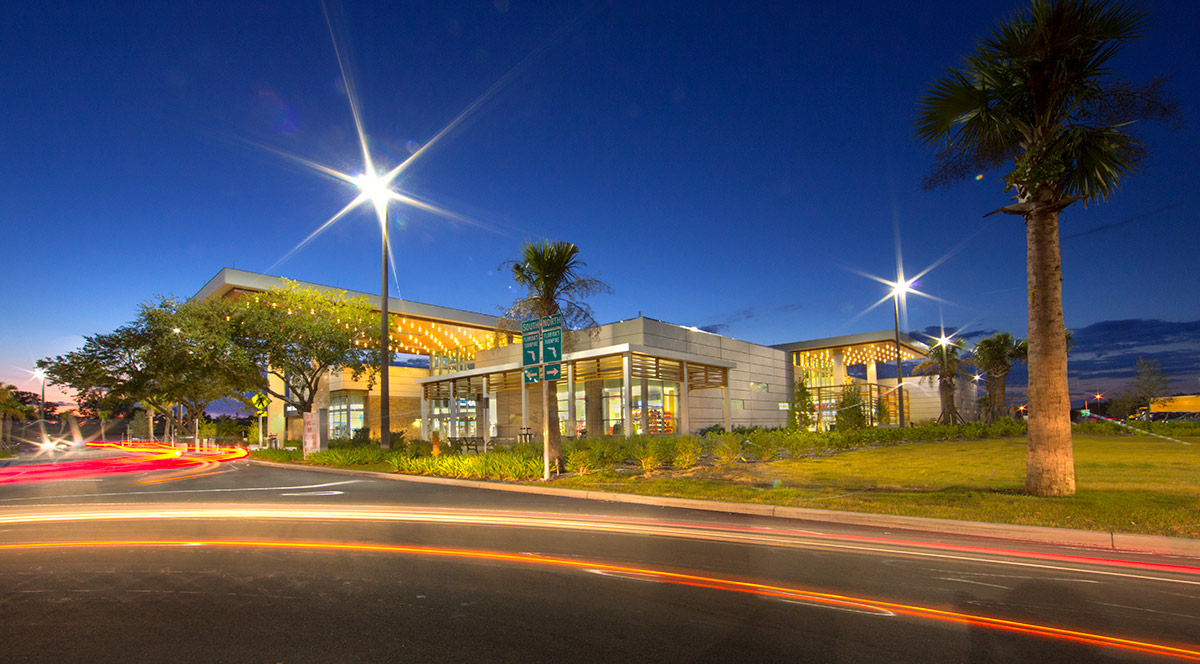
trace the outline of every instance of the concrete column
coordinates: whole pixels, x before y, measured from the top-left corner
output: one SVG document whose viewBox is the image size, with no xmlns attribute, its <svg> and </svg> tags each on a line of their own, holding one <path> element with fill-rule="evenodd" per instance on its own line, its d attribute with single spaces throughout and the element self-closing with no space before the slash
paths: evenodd
<svg viewBox="0 0 1200 664">
<path fill-rule="evenodd" d="M 682 380 L 679 385 L 679 418 L 678 429 L 679 433 L 684 434 L 690 433 L 689 407 L 688 365 L 686 361 L 682 363 Z"/>
<path fill-rule="evenodd" d="M 452 438 L 456 438 L 459 436 L 458 429 L 459 409 L 455 382 L 450 380 L 450 412 L 449 435 Z"/>
<path fill-rule="evenodd" d="M 623 424 L 623 435 L 628 438 L 632 433 L 633 424 L 632 411 L 632 398 L 631 353 L 627 352 L 622 355 L 622 402 Z"/>
<path fill-rule="evenodd" d="M 722 387 L 723 399 L 723 425 L 726 432 L 731 431 L 731 414 L 730 391 L 728 384 Z"/>
<path fill-rule="evenodd" d="M 597 436 L 607 434 L 604 422 L 605 418 L 605 410 L 603 384 L 602 380 L 585 381 L 585 425 L 588 435 Z"/>
<path fill-rule="evenodd" d="M 567 417 L 568 421 L 567 430 L 567 435 L 575 438 L 577 430 L 577 418 L 575 393 L 576 389 L 575 380 L 575 372 L 574 361 L 566 362 L 567 368 Z"/>
<path fill-rule="evenodd" d="M 649 433 L 648 424 L 649 420 L 648 415 L 648 398 L 649 394 L 648 385 L 648 379 L 644 377 L 640 379 L 640 396 L 641 404 L 639 422 L 640 430 L 643 435 Z"/>
<path fill-rule="evenodd" d="M 421 386 L 421 392 L 420 407 L 421 411 L 422 427 L 421 437 L 426 440 L 431 439 L 430 405 L 425 393 L 425 387 Z"/>
<path fill-rule="evenodd" d="M 482 437 L 485 444 L 485 450 L 487 444 L 491 439 L 491 428 L 490 423 L 491 419 L 490 398 L 488 388 L 488 378 L 485 374 L 482 378 L 482 392 L 477 400 L 476 413 L 476 419 L 477 435 Z"/>
<path fill-rule="evenodd" d="M 833 385 L 838 386 L 844 385 L 846 381 L 846 368 L 844 362 L 843 350 L 834 350 L 832 354 L 833 368 Z"/>
</svg>

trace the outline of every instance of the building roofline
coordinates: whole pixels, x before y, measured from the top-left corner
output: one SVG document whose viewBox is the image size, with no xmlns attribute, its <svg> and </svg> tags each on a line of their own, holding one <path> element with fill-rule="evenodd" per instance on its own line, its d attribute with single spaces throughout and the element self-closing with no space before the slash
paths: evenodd
<svg viewBox="0 0 1200 664">
<path fill-rule="evenodd" d="M 788 352 L 817 350 L 853 346 L 871 343 L 895 342 L 897 333 L 893 330 L 883 330 L 864 333 L 774 345 L 770 347 Z M 902 332 L 899 335 L 901 345 L 906 346 L 911 350 L 924 354 L 930 346 Z"/>
<path fill-rule="evenodd" d="M 491 329 L 498 328 L 500 317 L 436 305 L 389 297 L 388 303 L 389 313 L 404 315 Z M 222 297 L 235 289 L 259 291 L 284 285 L 284 278 L 245 271 L 227 267 L 222 269 L 203 287 L 193 297 L 202 300 L 214 297 Z M 380 310 L 381 295 L 367 293 L 300 281 L 296 281 L 299 285 L 327 292 L 344 292 L 353 297 L 365 297 L 375 310 Z"/>
</svg>

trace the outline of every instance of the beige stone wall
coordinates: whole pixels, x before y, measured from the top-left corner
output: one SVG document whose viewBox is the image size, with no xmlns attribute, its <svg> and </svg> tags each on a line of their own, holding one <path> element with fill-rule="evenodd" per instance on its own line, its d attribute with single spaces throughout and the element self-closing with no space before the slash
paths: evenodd
<svg viewBox="0 0 1200 664">
<path fill-rule="evenodd" d="M 389 395 L 389 412 L 390 430 L 394 432 L 405 431 L 405 439 L 422 438 L 420 430 L 421 406 L 419 397 L 405 396 L 393 397 Z M 364 421 L 373 440 L 381 437 L 379 424 L 381 396 L 377 393 L 366 396 L 364 407 Z"/>
</svg>

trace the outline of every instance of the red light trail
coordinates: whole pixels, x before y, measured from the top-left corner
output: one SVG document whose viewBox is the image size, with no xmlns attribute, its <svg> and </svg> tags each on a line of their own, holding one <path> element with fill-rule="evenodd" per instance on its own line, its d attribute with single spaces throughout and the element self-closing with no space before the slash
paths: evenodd
<svg viewBox="0 0 1200 664">
<path fill-rule="evenodd" d="M 162 470 L 177 470 L 202 467 L 246 457 L 249 452 L 240 448 L 221 448 L 200 449 L 185 455 L 186 450 L 158 443 L 122 441 L 114 443 L 100 442 L 89 442 L 86 446 L 96 448 L 108 448 L 124 452 L 125 456 L 54 463 L 33 464 L 12 466 L 0 469 L 0 484 L 59 481 Z"/>
</svg>

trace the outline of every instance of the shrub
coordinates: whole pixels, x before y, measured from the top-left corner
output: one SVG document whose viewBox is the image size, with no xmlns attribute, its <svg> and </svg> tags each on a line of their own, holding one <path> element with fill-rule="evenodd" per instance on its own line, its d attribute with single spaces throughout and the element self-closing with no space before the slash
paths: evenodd
<svg viewBox="0 0 1200 664">
<path fill-rule="evenodd" d="M 697 465 L 700 461 L 704 452 L 704 439 L 694 435 L 681 435 L 679 438 L 675 447 L 674 456 L 671 460 L 672 466 L 677 469 L 686 469 Z"/>
<path fill-rule="evenodd" d="M 743 458 L 742 439 L 740 435 L 732 433 L 722 433 L 709 436 L 714 441 L 713 450 L 714 460 L 718 463 L 724 465 L 731 464 Z"/>
<path fill-rule="evenodd" d="M 570 449 L 569 452 L 564 446 L 565 462 L 567 471 L 583 475 L 592 472 L 597 466 L 595 458 L 592 450 L 581 448 Z"/>
<path fill-rule="evenodd" d="M 282 463 L 299 461 L 303 458 L 300 450 L 290 449 L 264 449 L 251 451 L 251 458 L 272 462 Z"/>
<path fill-rule="evenodd" d="M 672 435 L 657 436 L 650 439 L 648 443 L 655 458 L 660 466 L 672 464 L 675 459 L 677 450 L 679 443 L 679 437 Z"/>
<path fill-rule="evenodd" d="M 783 448 L 783 442 L 786 432 L 773 430 L 760 430 L 749 433 L 748 442 L 755 450 L 755 454 L 758 459 L 762 461 L 770 461 L 774 459 L 779 455 Z"/>
<path fill-rule="evenodd" d="M 423 457 L 429 457 L 432 453 L 432 443 L 422 440 L 412 440 L 406 446 L 407 456 L 414 458 Z"/>
<path fill-rule="evenodd" d="M 639 441 L 635 448 L 635 458 L 640 468 L 644 472 L 648 472 L 657 469 L 661 464 L 659 458 L 655 452 L 653 443 L 649 441 Z"/>
</svg>

